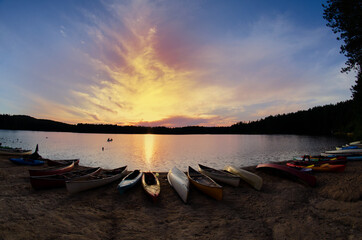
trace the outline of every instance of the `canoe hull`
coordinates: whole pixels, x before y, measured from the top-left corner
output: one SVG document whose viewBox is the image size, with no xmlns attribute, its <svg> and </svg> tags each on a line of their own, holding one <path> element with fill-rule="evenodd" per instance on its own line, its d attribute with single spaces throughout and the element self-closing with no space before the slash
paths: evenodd
<svg viewBox="0 0 362 240">
<path fill-rule="evenodd" d="M 116 174 L 108 174 L 104 177 L 97 178 L 100 176 L 105 172 L 111 172 L 107 170 L 102 170 L 93 176 L 90 176 L 84 179 L 78 180 L 66 181 L 66 187 L 69 193 L 75 193 L 91 189 L 100 187 L 113 182 L 120 179 L 121 178 L 126 175 L 126 171 L 127 167 L 127 166 L 120 168 L 119 168 Z"/>
<path fill-rule="evenodd" d="M 217 183 L 207 176 L 198 172 L 190 167 L 189 166 L 188 173 L 188 177 L 190 181 L 190 183 L 202 192 L 211 197 L 217 200 L 222 200 L 223 196 L 223 191 L 222 186 L 218 185 Z M 194 174 L 195 172 L 207 182 L 208 183 L 203 183 L 194 179 L 196 179 Z"/>
<path fill-rule="evenodd" d="M 156 175 L 152 172 L 144 172 L 142 176 L 142 184 L 143 188 L 148 196 L 154 201 L 152 202 L 157 202 L 160 192 L 160 184 L 159 180 Z M 150 183 L 151 182 L 153 183 Z"/>
<path fill-rule="evenodd" d="M 243 180 L 249 184 L 257 190 L 260 190 L 263 184 L 263 179 L 259 176 L 255 174 L 245 170 L 231 166 L 226 166 L 224 169 L 236 175 L 237 175 Z"/>
<path fill-rule="evenodd" d="M 95 174 L 100 171 L 100 168 L 91 168 L 91 169 L 80 171 L 74 172 L 70 172 L 63 174 L 58 175 L 42 176 L 34 176 L 30 177 L 30 181 L 33 188 L 36 189 L 45 189 L 54 188 L 65 187 L 66 185 L 66 181 L 68 181 L 72 179 L 81 179 L 88 176 Z"/>
<path fill-rule="evenodd" d="M 224 183 L 228 184 L 235 187 L 239 186 L 240 182 L 240 180 L 239 176 L 233 175 L 233 174 L 221 171 L 207 167 L 200 164 L 199 165 L 199 171 L 203 174 L 209 177 L 217 182 Z"/>
<path fill-rule="evenodd" d="M 9 160 L 14 163 L 20 165 L 36 166 L 43 165 L 45 162 L 41 160 L 28 159 L 24 158 L 10 158 Z"/>
<path fill-rule="evenodd" d="M 265 164 L 261 164 L 257 165 L 256 169 L 263 169 L 263 168 L 267 169 L 271 169 L 276 170 L 287 175 L 297 179 L 308 185 L 312 187 L 316 186 L 316 179 L 315 177 L 311 175 L 292 168 L 287 166 L 271 163 L 263 163 Z"/>
<path fill-rule="evenodd" d="M 174 167 L 168 172 L 167 177 L 169 184 L 173 187 L 180 197 L 184 203 L 187 203 L 189 192 L 190 181 L 189 180 L 186 174 L 180 170 L 176 167 Z"/>
<path fill-rule="evenodd" d="M 122 194 L 129 189 L 136 185 L 141 179 L 143 174 L 142 172 L 137 170 L 139 173 L 134 178 L 130 179 L 128 179 L 133 173 L 134 175 L 134 171 L 125 176 L 119 184 L 118 183 L 117 190 L 118 190 L 120 194 Z"/>
<path fill-rule="evenodd" d="M 61 167 L 52 169 L 29 169 L 29 172 L 30 176 L 40 176 L 53 175 L 65 173 L 71 171 L 74 167 L 74 162 L 72 162 L 72 163 L 66 166 Z"/>
</svg>

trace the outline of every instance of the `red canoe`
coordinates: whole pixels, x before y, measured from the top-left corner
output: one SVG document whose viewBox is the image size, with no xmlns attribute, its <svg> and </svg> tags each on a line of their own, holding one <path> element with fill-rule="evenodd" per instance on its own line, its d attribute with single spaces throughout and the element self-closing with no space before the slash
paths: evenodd
<svg viewBox="0 0 362 240">
<path fill-rule="evenodd" d="M 72 164 L 70 163 L 74 162 L 74 165 L 77 166 L 79 165 L 79 159 L 72 159 L 60 160 L 56 160 L 46 159 L 48 166 L 62 166 Z"/>
<path fill-rule="evenodd" d="M 313 170 L 313 171 L 324 172 L 343 172 L 345 169 L 345 165 L 334 165 L 326 163 L 322 164 L 316 164 L 318 163 L 312 164 L 314 163 L 307 164 L 296 162 L 295 162 L 286 163 L 286 165 L 290 167 L 305 168 L 309 168 Z"/>
<path fill-rule="evenodd" d="M 74 167 L 74 162 L 71 163 L 71 164 L 64 166 L 56 168 L 37 169 L 29 169 L 29 172 L 30 176 L 38 176 L 53 175 L 65 173 L 71 171 Z"/>
<path fill-rule="evenodd" d="M 84 170 L 76 171 L 72 171 L 61 174 L 45 176 L 31 176 L 30 179 L 31 184 L 34 189 L 43 189 L 61 187 L 65 187 L 66 185 L 66 181 L 74 180 L 77 179 L 81 179 L 85 177 L 91 176 L 95 174 L 101 170 L 101 168 L 97 167 L 99 168 L 91 168 Z"/>
<path fill-rule="evenodd" d="M 290 177 L 300 180 L 305 183 L 313 187 L 316 185 L 316 178 L 313 176 L 309 174 L 287 166 L 271 163 L 263 163 L 265 164 L 260 164 L 255 167 L 259 169 L 262 168 L 267 168 L 271 169 L 276 170 L 281 173 Z"/>
</svg>

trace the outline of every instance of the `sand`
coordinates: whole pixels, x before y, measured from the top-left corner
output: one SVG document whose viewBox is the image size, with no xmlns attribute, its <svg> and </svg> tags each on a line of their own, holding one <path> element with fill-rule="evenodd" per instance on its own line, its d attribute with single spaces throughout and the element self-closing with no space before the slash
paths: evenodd
<svg viewBox="0 0 362 240">
<path fill-rule="evenodd" d="M 302 184 L 250 167 L 244 169 L 254 172 L 263 178 L 264 184 L 261 191 L 256 191 L 243 181 L 238 188 L 224 186 L 224 198 L 221 202 L 211 199 L 194 188 L 190 189 L 189 204 L 184 204 L 173 189 L 168 184 L 165 173 L 160 173 L 161 195 L 158 204 L 152 203 L 139 185 L 122 195 L 117 192 L 116 187 L 118 182 L 96 189 L 76 194 L 69 194 L 65 188 L 46 190 L 34 190 L 29 183 L 28 168 L 40 168 L 14 165 L 5 156 L 0 156 L 0 239 L 119 239 L 259 239 L 362 239 L 362 162 L 349 162 L 344 173 L 314 173 L 317 179 L 317 187 L 312 188 Z"/>
</svg>

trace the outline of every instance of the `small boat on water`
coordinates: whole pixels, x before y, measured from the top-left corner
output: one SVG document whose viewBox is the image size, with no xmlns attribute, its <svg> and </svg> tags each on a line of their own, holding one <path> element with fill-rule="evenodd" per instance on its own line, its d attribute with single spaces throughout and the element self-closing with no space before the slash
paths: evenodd
<svg viewBox="0 0 362 240">
<path fill-rule="evenodd" d="M 313 176 L 309 174 L 290 167 L 278 164 L 270 163 L 263 163 L 265 164 L 260 164 L 255 168 L 260 169 L 269 169 L 274 170 L 279 174 L 293 178 L 301 181 L 313 187 L 316 186 L 316 178 Z"/>
<path fill-rule="evenodd" d="M 156 202 L 160 193 L 160 184 L 159 180 L 156 175 L 152 172 L 144 172 L 142 176 L 142 184 L 143 188 L 147 194 L 149 196 L 150 196 L 153 201 Z"/>
<path fill-rule="evenodd" d="M 78 166 L 79 165 L 79 161 L 81 160 L 77 159 L 73 159 L 57 160 L 45 159 L 43 160 L 47 161 L 48 166 L 62 166 L 72 164 L 70 163 L 74 162 L 74 166 Z"/>
<path fill-rule="evenodd" d="M 213 198 L 217 200 L 222 200 L 223 192 L 223 188 L 213 180 L 209 177 L 197 171 L 191 167 L 189 165 L 188 170 L 188 177 L 192 185 L 193 185 L 198 189 Z"/>
<path fill-rule="evenodd" d="M 326 172 L 343 172 L 345 169 L 345 165 L 339 165 L 326 163 L 320 164 L 311 164 L 300 162 L 290 162 L 285 164 L 288 165 L 286 166 L 299 168 L 312 169 L 313 171 Z"/>
<path fill-rule="evenodd" d="M 347 162 L 347 158 L 342 156 L 324 156 L 318 155 L 320 156 L 313 156 L 305 155 L 301 157 L 293 157 L 293 160 L 300 162 L 302 162 L 308 164 L 318 163 L 319 164 L 327 163 L 332 164 L 344 164 Z"/>
<path fill-rule="evenodd" d="M 42 165 L 46 162 L 45 161 L 41 160 L 26 158 L 9 158 L 10 161 L 16 164 L 20 165 L 37 166 Z"/>
<path fill-rule="evenodd" d="M 65 187 L 66 185 L 66 181 L 70 181 L 76 179 L 81 179 L 95 174 L 101 170 L 101 168 L 97 167 L 99 168 L 91 168 L 83 170 L 75 171 L 71 171 L 66 173 L 54 175 L 40 176 L 31 176 L 30 179 L 31 184 L 34 189 L 43 189 L 61 187 Z"/>
<path fill-rule="evenodd" d="M 70 164 L 65 166 L 54 168 L 36 169 L 29 169 L 29 172 L 30 176 L 39 176 L 52 175 L 65 173 L 71 171 L 74 167 L 74 162 L 73 162 Z"/>
<path fill-rule="evenodd" d="M 231 173 L 237 175 L 243 180 L 249 184 L 257 190 L 260 190 L 263 184 L 263 179 L 259 176 L 251 172 L 232 166 L 227 166 L 223 169 Z"/>
<path fill-rule="evenodd" d="M 139 170 L 134 170 L 124 177 L 118 185 L 117 188 L 120 194 L 122 194 L 127 190 L 131 188 L 137 184 L 140 180 L 142 178 L 142 174 L 144 174 Z"/>
<path fill-rule="evenodd" d="M 110 170 L 103 169 L 95 174 L 81 179 L 77 179 L 69 181 L 66 182 L 66 187 L 69 193 L 74 193 L 94 188 L 100 187 L 113 182 L 120 179 L 121 178 L 126 175 L 126 172 L 127 166 L 123 166 L 125 167 L 122 167 Z"/>
<path fill-rule="evenodd" d="M 189 191 L 190 182 L 186 174 L 180 170 L 176 167 L 174 167 L 168 172 L 167 177 L 169 184 L 173 187 L 180 197 L 184 203 L 188 203 L 187 202 Z"/>
<path fill-rule="evenodd" d="M 239 186 L 240 181 L 240 177 L 235 175 L 231 173 L 226 171 L 222 171 L 212 168 L 199 164 L 198 163 L 200 173 L 206 175 L 211 178 L 217 182 L 220 182 L 228 184 L 235 187 Z"/>
</svg>

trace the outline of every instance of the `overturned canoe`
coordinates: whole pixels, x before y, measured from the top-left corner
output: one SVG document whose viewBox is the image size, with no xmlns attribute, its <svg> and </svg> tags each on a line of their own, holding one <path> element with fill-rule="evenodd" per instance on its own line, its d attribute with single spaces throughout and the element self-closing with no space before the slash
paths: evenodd
<svg viewBox="0 0 362 240">
<path fill-rule="evenodd" d="M 188 170 L 188 177 L 192 185 L 193 185 L 198 189 L 213 198 L 217 200 L 222 200 L 223 195 L 223 191 L 222 187 L 209 177 L 195 170 L 191 167 L 189 165 Z"/>
<path fill-rule="evenodd" d="M 117 188 L 120 194 L 122 194 L 127 190 L 131 188 L 137 184 L 141 178 L 142 176 L 142 172 L 139 170 L 135 170 L 133 171 L 124 177 L 118 185 Z"/>
<path fill-rule="evenodd" d="M 167 177 L 169 184 L 173 187 L 180 197 L 184 203 L 187 203 L 188 198 L 190 181 L 189 180 L 186 174 L 180 170 L 176 167 L 175 167 L 168 171 Z"/>
<path fill-rule="evenodd" d="M 9 160 L 14 163 L 17 164 L 21 165 L 36 166 L 42 165 L 46 162 L 42 160 L 31 159 L 27 158 L 10 158 Z"/>
<path fill-rule="evenodd" d="M 71 163 L 71 164 L 64 166 L 55 168 L 37 169 L 29 169 L 29 172 L 30 176 L 39 176 L 52 175 L 65 173 L 71 171 L 74 167 L 74 162 Z"/>
<path fill-rule="evenodd" d="M 143 188 L 147 194 L 149 196 L 150 196 L 153 201 L 156 202 L 160 193 L 160 183 L 156 175 L 152 172 L 144 172 L 144 173 L 142 176 L 142 184 Z"/>
<path fill-rule="evenodd" d="M 31 184 L 34 189 L 43 189 L 61 187 L 65 187 L 66 185 L 66 181 L 68 181 L 76 179 L 81 179 L 88 176 L 95 174 L 101 170 L 99 167 L 97 168 L 92 168 L 84 170 L 75 171 L 71 171 L 66 173 L 54 175 L 44 176 L 31 176 L 30 179 Z"/>
<path fill-rule="evenodd" d="M 314 187 L 316 184 L 316 178 L 313 176 L 309 174 L 290 167 L 282 165 L 271 163 L 263 163 L 265 164 L 260 164 L 255 168 L 260 169 L 270 169 L 275 170 L 283 175 L 302 181 L 302 182 L 307 184 L 310 186 Z"/>
<path fill-rule="evenodd" d="M 253 187 L 258 190 L 260 190 L 263 184 L 263 181 L 261 177 L 251 172 L 232 166 L 226 166 L 224 169 L 227 171 L 239 176 L 240 178 L 249 184 Z"/>
<path fill-rule="evenodd" d="M 113 182 L 123 177 L 126 173 L 127 166 L 123 167 L 110 170 L 103 169 L 95 174 L 94 175 L 85 177 L 86 178 L 72 180 L 66 182 L 66 187 L 69 193 L 74 193 L 94 188 L 100 187 Z"/>
<path fill-rule="evenodd" d="M 212 168 L 199 164 L 199 170 L 202 174 L 206 175 L 211 178 L 217 182 L 220 182 L 228 184 L 236 187 L 239 186 L 240 180 L 239 176 L 237 176 L 231 173 L 226 171 L 222 171 Z"/>
</svg>

